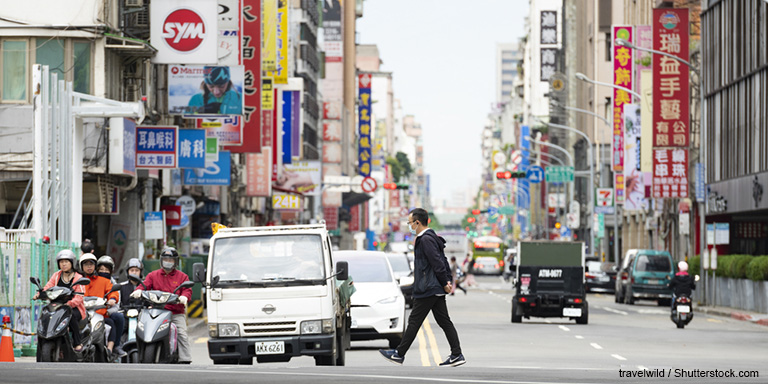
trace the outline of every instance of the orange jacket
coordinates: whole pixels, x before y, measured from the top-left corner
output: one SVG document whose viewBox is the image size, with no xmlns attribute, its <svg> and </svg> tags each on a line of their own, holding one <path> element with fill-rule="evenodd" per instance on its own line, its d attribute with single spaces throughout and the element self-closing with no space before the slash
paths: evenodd
<svg viewBox="0 0 768 384">
<path fill-rule="evenodd" d="M 86 315 L 84 305 L 83 295 L 75 295 L 71 300 L 67 302 L 67 305 L 79 311 L 82 319 L 86 319 Z M 42 290 L 46 290 L 52 287 L 57 285 L 60 279 L 62 272 L 57 270 L 52 276 Z M 82 285 L 72 286 L 72 290 L 76 292 L 83 293 L 85 292 L 85 286 Z M 75 272 L 73 277 L 72 282 L 76 281 L 83 277 L 83 276 L 76 272 Z"/>
<path fill-rule="evenodd" d="M 112 286 L 111 280 L 97 275 L 92 276 L 86 276 L 91 280 L 90 284 L 86 286 L 85 292 L 85 296 L 89 296 L 104 297 L 106 293 L 111 290 Z M 117 302 L 119 302 L 119 291 L 111 292 L 107 297 L 107 299 L 113 299 Z M 100 309 L 95 312 L 107 317 L 106 316 L 107 309 Z"/>
</svg>

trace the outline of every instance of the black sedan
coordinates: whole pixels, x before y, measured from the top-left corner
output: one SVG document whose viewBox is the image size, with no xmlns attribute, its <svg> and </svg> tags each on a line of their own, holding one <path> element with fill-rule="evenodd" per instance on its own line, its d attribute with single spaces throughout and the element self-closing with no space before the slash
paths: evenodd
<svg viewBox="0 0 768 384">
<path fill-rule="evenodd" d="M 586 288 L 588 292 L 614 292 L 615 288 L 617 273 L 615 269 L 615 264 L 611 263 L 606 263 L 598 261 L 587 261 L 586 266 L 586 271 L 585 275 L 586 281 Z"/>
</svg>

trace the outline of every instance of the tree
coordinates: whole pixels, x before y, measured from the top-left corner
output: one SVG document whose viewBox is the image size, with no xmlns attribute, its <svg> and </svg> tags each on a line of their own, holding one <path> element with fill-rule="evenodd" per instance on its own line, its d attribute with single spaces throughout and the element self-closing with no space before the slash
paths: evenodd
<svg viewBox="0 0 768 384">
<path fill-rule="evenodd" d="M 399 162 L 398 161 L 395 157 L 387 157 L 386 162 L 389 166 L 392 174 L 393 180 L 394 182 L 398 182 L 400 180 L 402 173 L 403 172 Z"/>
<path fill-rule="evenodd" d="M 413 171 L 412 167 L 407 155 L 403 152 L 399 152 L 396 154 L 396 158 L 402 170 L 404 176 L 407 178 L 410 176 Z"/>
</svg>

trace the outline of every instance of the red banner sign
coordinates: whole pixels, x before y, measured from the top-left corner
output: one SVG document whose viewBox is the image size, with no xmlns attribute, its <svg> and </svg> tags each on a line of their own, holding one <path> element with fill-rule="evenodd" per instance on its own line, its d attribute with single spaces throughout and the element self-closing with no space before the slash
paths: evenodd
<svg viewBox="0 0 768 384">
<path fill-rule="evenodd" d="M 653 147 L 689 147 L 690 104 L 689 97 L 689 68 L 684 64 L 672 58 L 656 54 L 653 58 Z M 687 61 L 689 57 L 689 11 L 686 7 L 679 9 L 653 9 L 653 49 L 673 55 Z"/>
<path fill-rule="evenodd" d="M 323 209 L 325 221 L 327 230 L 333 230 L 338 229 L 338 207 L 324 207 Z"/>
<path fill-rule="evenodd" d="M 272 156 L 270 147 L 263 147 L 261 153 L 255 154 L 247 154 L 246 160 L 247 162 L 247 177 L 246 196 L 270 197 L 271 193 L 271 162 Z"/>
<path fill-rule="evenodd" d="M 355 205 L 350 208 L 350 219 L 348 229 L 349 233 L 360 232 L 360 205 Z"/>
<path fill-rule="evenodd" d="M 653 149 L 653 198 L 684 198 L 688 197 L 688 149 Z"/>
<path fill-rule="evenodd" d="M 614 89 L 613 106 L 613 126 L 612 149 L 612 158 L 611 162 L 613 171 L 622 172 L 624 168 L 624 105 L 632 103 L 632 96 L 629 92 L 618 89 Z M 629 48 L 613 44 L 614 79 L 612 84 L 632 90 L 633 84 L 633 78 L 632 74 L 633 66 L 633 50 Z M 620 38 L 629 42 L 633 42 L 633 27 L 629 26 L 613 26 L 613 39 Z"/>
</svg>

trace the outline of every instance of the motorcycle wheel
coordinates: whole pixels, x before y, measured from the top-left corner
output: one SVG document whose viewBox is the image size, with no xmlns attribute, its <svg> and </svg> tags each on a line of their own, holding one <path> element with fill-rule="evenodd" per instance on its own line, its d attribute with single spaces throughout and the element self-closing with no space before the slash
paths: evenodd
<svg viewBox="0 0 768 384">
<path fill-rule="evenodd" d="M 105 347 L 104 347 L 100 345 L 96 345 L 94 349 L 94 354 L 93 358 L 94 362 L 101 363 L 103 363 L 108 361 L 108 356 L 107 358 L 108 353 Z"/>
<path fill-rule="evenodd" d="M 130 352 L 128 356 L 128 363 L 135 364 L 140 363 L 138 351 L 132 351 L 134 352 Z"/>
<path fill-rule="evenodd" d="M 41 351 L 40 356 L 40 362 L 60 362 L 60 353 L 61 351 L 59 342 L 55 341 L 44 341 L 40 346 Z"/>
<path fill-rule="evenodd" d="M 152 344 L 146 344 L 145 347 L 143 356 L 141 358 L 141 363 L 148 364 L 152 364 L 156 363 L 157 359 L 156 359 L 159 348 L 157 342 Z"/>
<path fill-rule="evenodd" d="M 684 328 L 685 324 L 681 322 L 678 322 L 677 324 L 677 328 L 682 329 Z"/>
</svg>

